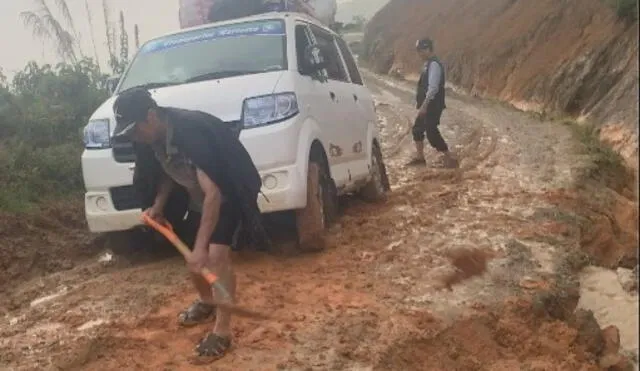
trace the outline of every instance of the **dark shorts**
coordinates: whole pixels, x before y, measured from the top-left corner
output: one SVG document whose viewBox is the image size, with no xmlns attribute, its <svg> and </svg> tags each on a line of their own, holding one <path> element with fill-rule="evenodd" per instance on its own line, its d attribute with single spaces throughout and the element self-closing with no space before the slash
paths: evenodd
<svg viewBox="0 0 640 371">
<path fill-rule="evenodd" d="M 440 124 L 440 120 L 443 112 L 443 110 L 428 110 L 426 115 L 422 117 L 417 117 L 414 123 L 412 132 L 414 141 L 421 141 L 425 139 L 425 133 L 430 135 L 430 132 L 435 132 Z"/>
<path fill-rule="evenodd" d="M 231 246 L 234 240 L 234 236 L 240 225 L 241 217 L 239 206 L 227 201 L 222 203 L 219 218 L 215 229 L 210 239 L 210 243 L 213 244 Z M 185 223 L 186 232 L 185 241 L 189 241 L 188 245 L 193 247 L 200 223 L 201 217 L 201 213 L 189 210 Z"/>
</svg>

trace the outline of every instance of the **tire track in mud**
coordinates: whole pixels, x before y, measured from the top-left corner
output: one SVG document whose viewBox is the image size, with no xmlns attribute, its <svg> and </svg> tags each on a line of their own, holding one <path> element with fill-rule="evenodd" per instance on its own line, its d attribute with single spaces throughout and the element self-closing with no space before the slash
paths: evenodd
<svg viewBox="0 0 640 371">
<path fill-rule="evenodd" d="M 549 204 L 544 197 L 542 178 L 530 172 L 539 159 L 536 154 L 552 144 L 528 139 L 544 130 L 560 141 L 567 137 L 557 127 L 526 121 L 525 115 L 509 113 L 480 101 L 469 101 L 452 94 L 440 129 L 461 158 L 461 169 L 405 168 L 412 149 L 410 129 L 415 112 L 408 93 L 366 73 L 368 84 L 376 95 L 383 150 L 393 190 L 384 204 L 371 205 L 348 197 L 344 214 L 328 234 L 329 248 L 321 254 L 297 256 L 248 252 L 235 255 L 240 304 L 273 315 L 275 320 L 233 320 L 234 349 L 225 358 L 205 368 L 220 370 L 461 370 L 515 369 L 532 364 L 548 370 L 593 369 L 593 360 L 575 340 L 577 331 L 547 316 L 536 314 L 531 301 L 512 297 L 534 292 L 526 287 L 553 285 L 554 262 L 562 252 L 558 247 L 520 237 L 541 230 L 532 218 Z M 189 362 L 196 342 L 211 328 L 211 324 L 183 330 L 177 326 L 176 315 L 195 298 L 179 258 L 111 271 L 87 272 L 95 276 L 73 294 L 36 310 L 23 309 L 0 345 L 0 354 L 10 348 L 2 360 L 28 369 L 39 368 L 81 369 L 200 370 L 204 367 Z M 486 274 L 455 286 L 452 291 L 442 290 L 441 279 L 453 270 L 447 257 L 458 248 L 482 248 L 496 254 Z M 27 329 L 58 322 L 55 331 L 67 337 L 55 337 L 49 331 L 34 341 Z M 572 156 L 562 152 L 568 159 L 552 163 L 559 169 L 550 172 L 559 185 Z M 108 321 L 80 333 L 77 327 L 107 315 Z M 71 318 L 63 314 L 80 305 L 82 296 L 93 302 Z M 429 167 L 437 164 L 436 152 L 427 151 Z M 557 236 L 570 244 L 572 236 Z"/>
</svg>

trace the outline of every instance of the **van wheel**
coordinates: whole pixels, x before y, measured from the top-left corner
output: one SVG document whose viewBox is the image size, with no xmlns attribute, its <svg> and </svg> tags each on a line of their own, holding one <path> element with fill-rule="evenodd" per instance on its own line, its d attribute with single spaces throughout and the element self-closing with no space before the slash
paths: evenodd
<svg viewBox="0 0 640 371">
<path fill-rule="evenodd" d="M 390 190 L 390 186 L 385 165 L 383 161 L 382 154 L 377 144 L 374 144 L 372 149 L 371 170 L 371 180 L 365 185 L 361 191 L 362 198 L 370 202 L 380 201 L 386 199 L 386 193 Z"/>
<path fill-rule="evenodd" d="M 309 164 L 307 180 L 307 204 L 305 208 L 296 211 L 296 219 L 298 246 L 302 251 L 311 252 L 323 250 L 326 246 L 326 241 L 325 230 L 333 219 L 333 215 L 335 208 L 335 200 L 331 186 L 332 182 L 328 173 L 326 166 L 312 160 Z"/>
</svg>

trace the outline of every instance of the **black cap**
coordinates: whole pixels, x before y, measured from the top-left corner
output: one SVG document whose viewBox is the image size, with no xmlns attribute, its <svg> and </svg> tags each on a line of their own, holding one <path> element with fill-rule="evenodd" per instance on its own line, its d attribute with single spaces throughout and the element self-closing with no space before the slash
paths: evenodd
<svg viewBox="0 0 640 371">
<path fill-rule="evenodd" d="M 121 93 L 114 102 L 113 108 L 116 120 L 116 125 L 113 136 L 116 137 L 126 136 L 132 131 L 136 123 L 141 122 L 146 120 L 149 109 L 158 107 L 150 92 L 143 88 L 132 88 Z"/>
<path fill-rule="evenodd" d="M 421 39 L 416 42 L 416 49 L 419 50 L 433 50 L 433 42 L 431 39 L 425 38 L 426 39 Z"/>
</svg>

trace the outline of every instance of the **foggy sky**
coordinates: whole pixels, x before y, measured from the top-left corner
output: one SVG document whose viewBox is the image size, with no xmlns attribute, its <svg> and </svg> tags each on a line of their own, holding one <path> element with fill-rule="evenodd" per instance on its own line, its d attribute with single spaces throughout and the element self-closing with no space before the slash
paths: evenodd
<svg viewBox="0 0 640 371">
<path fill-rule="evenodd" d="M 0 39 L 0 65 L 7 75 L 22 69 L 28 60 L 53 63 L 58 61 L 50 43 L 44 44 L 32 36 L 31 31 L 26 29 L 19 17 L 20 11 L 35 9 L 34 1 L 30 0 L 0 0 L 0 35 L 4 35 Z M 139 26 L 141 43 L 160 34 L 174 30 L 179 27 L 177 14 L 178 0 L 109 0 L 112 21 L 117 21 L 119 10 L 123 10 L 131 43 L 133 47 L 133 26 L 136 22 Z M 93 52 L 85 8 L 85 0 L 67 0 L 78 31 L 81 37 L 81 43 L 84 53 L 93 56 Z M 106 56 L 105 29 L 102 7 L 102 0 L 88 0 L 91 7 L 94 30 L 99 56 L 104 65 Z M 49 5 L 54 8 L 56 2 L 48 0 Z"/>
<path fill-rule="evenodd" d="M 17 71 L 22 69 L 29 60 L 35 60 L 39 62 L 56 63 L 60 61 L 55 55 L 53 45 L 36 39 L 32 35 L 30 30 L 26 29 L 19 17 L 21 11 L 37 9 L 33 0 L 0 0 L 0 66 L 6 75 L 10 76 Z M 178 0 L 109 0 L 111 21 L 117 21 L 119 11 L 124 10 L 131 47 L 129 52 L 133 53 L 133 32 L 134 24 L 138 24 L 140 29 L 140 40 L 142 44 L 149 39 L 179 28 L 178 13 Z M 85 8 L 85 0 L 67 0 L 78 32 L 81 36 L 82 51 L 87 55 L 93 57 L 93 50 Z M 102 0 L 89 0 L 98 52 L 102 66 L 105 67 L 106 54 L 105 29 L 102 7 Z M 55 6 L 55 1 L 47 0 L 52 9 L 59 15 Z M 353 0 L 338 0 L 338 4 Z"/>
</svg>

